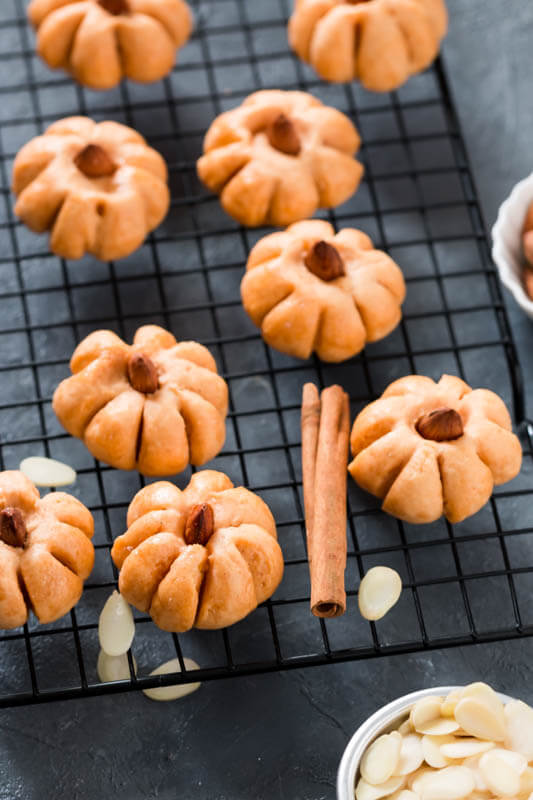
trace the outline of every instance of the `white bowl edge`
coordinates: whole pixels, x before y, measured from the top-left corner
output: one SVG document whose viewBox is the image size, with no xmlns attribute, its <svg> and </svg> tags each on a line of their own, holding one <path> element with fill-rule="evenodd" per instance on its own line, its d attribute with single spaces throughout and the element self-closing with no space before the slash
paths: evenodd
<svg viewBox="0 0 533 800">
<path fill-rule="evenodd" d="M 416 701 L 424 697 L 435 695 L 445 696 L 460 686 L 447 686 L 433 687 L 416 691 L 400 697 L 380 708 L 365 721 L 355 732 L 349 741 L 341 759 L 337 776 L 337 800 L 354 800 L 355 782 L 361 757 L 368 746 L 378 735 L 387 731 L 396 722 L 400 722 L 401 718 L 406 716 L 408 711 Z M 497 692 L 503 703 L 509 702 L 512 698 L 504 694 Z"/>
<path fill-rule="evenodd" d="M 528 207 L 533 201 L 533 171 L 529 176 L 516 184 L 508 197 L 500 206 L 497 217 L 491 232 L 492 238 L 492 258 L 498 270 L 502 283 L 510 290 L 518 304 L 527 315 L 533 319 L 533 301 L 527 296 L 522 282 L 523 260 L 521 242 L 522 228 Z"/>
</svg>

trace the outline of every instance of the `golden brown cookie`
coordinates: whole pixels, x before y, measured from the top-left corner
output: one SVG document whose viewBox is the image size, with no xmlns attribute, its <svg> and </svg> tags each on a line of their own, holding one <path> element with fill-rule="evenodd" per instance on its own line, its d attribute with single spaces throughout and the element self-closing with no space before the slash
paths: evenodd
<svg viewBox="0 0 533 800">
<path fill-rule="evenodd" d="M 458 377 L 443 375 L 437 384 L 428 377 L 411 375 L 392 382 L 380 398 L 363 409 L 355 420 L 351 435 L 351 448 L 354 459 L 349 466 L 350 473 L 360 486 L 383 500 L 383 510 L 410 523 L 432 522 L 444 514 L 450 522 L 457 523 L 477 512 L 490 498 L 493 488 L 514 478 L 520 472 L 522 453 L 519 440 L 512 432 L 510 416 L 501 398 L 493 392 L 485 389 L 474 390 Z"/>
<path fill-rule="evenodd" d="M 117 259 L 128 255 L 140 246 L 149 232 L 158 226 L 167 213 L 170 201 L 165 160 L 156 151 L 149 147 L 141 135 L 129 127 L 110 121 L 96 123 L 85 117 L 71 117 L 56 122 L 42 135 L 33 139 L 19 151 L 13 166 L 13 191 L 17 197 L 15 213 L 31 230 L 40 233 L 50 230 L 50 249 L 58 255 L 70 259 L 79 259 L 87 252 L 103 260 Z"/>
<path fill-rule="evenodd" d="M 271 225 L 284 226 L 311 216 L 318 207 L 334 207 L 346 201 L 357 189 L 363 173 L 363 166 L 353 158 L 360 145 L 359 135 L 351 121 L 338 110 L 324 105 L 310 94 L 296 91 L 267 90 L 254 93 L 244 100 L 242 105 L 217 117 L 210 127 L 204 139 L 204 154 L 197 163 L 198 175 L 205 185 L 220 196 L 222 206 L 228 214 L 247 226 Z"/>
<path fill-rule="evenodd" d="M 131 346 L 122 341 L 114 332 L 103 330 L 93 332 L 77 346 L 70 361 L 72 376 L 62 381 L 54 393 L 53 408 L 61 423 L 72 436 L 82 439 L 93 456 L 119 469 L 128 470 L 138 469 L 144 475 L 161 476 L 182 472 L 188 464 L 201 465 L 215 457 L 224 445 L 228 394 L 226 382 L 217 373 L 215 360 L 206 348 L 194 341 L 177 343 L 172 334 L 154 324 L 138 328 Z"/>
<path fill-rule="evenodd" d="M 370 237 L 356 229 L 343 229 L 336 234 L 332 225 L 325 221 L 311 220 L 293 224 L 284 231 L 266 236 L 255 245 L 249 256 L 246 273 L 240 286 L 244 307 L 268 344 L 280 351 L 299 358 L 308 358 L 314 350 L 323 361 L 340 362 L 360 352 L 367 342 L 379 340 L 391 332 L 400 322 L 405 286 L 401 270 L 384 251 L 374 250 Z"/>
<path fill-rule="evenodd" d="M 94 562 L 94 549 L 91 540 L 94 530 L 93 516 L 78 499 L 62 492 L 51 493 L 42 498 L 34 484 L 20 471 L 5 471 L 0 473 L 0 629 L 11 629 L 25 624 L 31 609 L 42 624 L 53 622 L 70 611 L 81 598 L 84 580 L 90 575 Z"/>
<path fill-rule="evenodd" d="M 368 89 L 375 91 L 388 91 L 397 88 L 412 75 L 425 69 L 437 56 L 441 41 L 447 30 L 447 13 L 444 0 L 344 0 L 297 0 L 289 25 L 289 40 L 292 47 L 302 60 L 309 62 L 322 78 L 336 82 L 345 82 L 357 79 Z"/>
<path fill-rule="evenodd" d="M 49 67 L 62 69 L 69 73 L 80 83 L 95 89 L 106 89 L 116 86 L 123 77 L 140 82 L 156 81 L 165 76 L 173 67 L 177 50 L 187 42 L 192 28 L 192 16 L 185 0 L 32 0 L 28 8 L 28 16 L 37 31 L 37 51 Z"/>
<path fill-rule="evenodd" d="M 116 539 L 112 551 L 112 558 L 120 571 L 119 588 L 123 597 L 136 608 L 151 615 L 157 626 L 168 631 L 183 632 L 193 628 L 216 629 L 230 625 L 242 619 L 273 594 L 282 579 L 283 559 L 277 539 L 275 522 L 267 505 L 256 495 L 242 487 L 236 488 L 224 473 L 207 470 L 194 474 L 184 492 L 169 482 L 154 483 L 141 490 L 130 503 L 127 519 L 128 531 Z"/>
</svg>

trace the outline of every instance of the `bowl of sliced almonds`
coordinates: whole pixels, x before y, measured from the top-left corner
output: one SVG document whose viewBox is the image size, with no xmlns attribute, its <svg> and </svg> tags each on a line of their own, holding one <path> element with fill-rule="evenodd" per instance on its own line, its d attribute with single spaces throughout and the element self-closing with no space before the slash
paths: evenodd
<svg viewBox="0 0 533 800">
<path fill-rule="evenodd" d="M 378 710 L 355 732 L 342 757 L 337 778 L 337 799 L 342 800 L 478 800 L 482 798 L 529 798 L 533 791 L 533 708 L 521 701 L 496 692 L 485 683 L 474 683 L 464 687 L 436 687 L 415 692 L 399 698 Z"/>
<path fill-rule="evenodd" d="M 492 232 L 492 258 L 498 269 L 501 281 L 513 295 L 517 303 L 528 316 L 533 320 L 533 264 L 531 259 L 533 220 L 533 172 L 516 184 L 509 196 L 501 205 Z"/>
</svg>

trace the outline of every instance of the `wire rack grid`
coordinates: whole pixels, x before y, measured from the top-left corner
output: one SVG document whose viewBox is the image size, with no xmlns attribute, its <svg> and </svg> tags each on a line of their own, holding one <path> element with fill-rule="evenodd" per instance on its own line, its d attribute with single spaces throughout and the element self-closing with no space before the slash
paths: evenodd
<svg viewBox="0 0 533 800">
<path fill-rule="evenodd" d="M 498 492 L 478 515 L 453 528 L 444 521 L 416 528 L 381 514 L 378 503 L 349 482 L 348 610 L 339 620 L 319 621 L 310 614 L 300 473 L 299 408 L 302 383 L 310 379 L 322 386 L 338 381 L 349 391 L 353 415 L 399 376 L 416 371 L 436 378 L 446 371 L 500 392 L 522 423 L 524 412 L 519 369 L 497 278 L 490 262 L 486 235 L 461 132 L 441 61 L 393 94 L 373 95 L 354 85 L 326 85 L 289 53 L 285 37 L 290 0 L 191 0 L 197 29 L 168 79 L 151 86 L 124 84 L 109 93 L 94 93 L 49 70 L 37 59 L 23 0 L 4 0 L 0 9 L 0 183 L 0 265 L 0 418 L 1 468 L 16 468 L 24 456 L 42 454 L 65 460 L 79 471 L 74 492 L 92 509 L 96 523 L 96 563 L 81 600 L 70 615 L 53 624 L 38 626 L 33 619 L 22 629 L 0 633 L 0 707 L 255 673 L 510 638 L 533 633 L 533 555 L 530 548 L 531 440 L 525 441 L 525 461 L 521 476 Z M 227 444 L 212 466 L 261 495 L 275 514 L 286 564 L 283 582 L 273 598 L 232 629 L 175 636 L 159 631 L 144 614 L 136 614 L 136 635 L 130 656 L 130 680 L 102 685 L 96 674 L 98 614 L 118 578 L 108 553 L 114 536 L 124 531 L 126 506 L 144 481 L 136 474 L 119 472 L 94 461 L 80 443 L 64 434 L 51 410 L 51 392 L 68 371 L 68 360 L 77 341 L 96 328 L 108 327 L 129 338 L 138 325 L 150 322 L 168 326 L 178 337 L 198 339 L 211 349 L 231 389 Z M 355 197 L 326 217 L 336 225 L 362 228 L 403 267 L 408 289 L 403 322 L 392 335 L 341 366 L 296 361 L 268 349 L 240 306 L 239 287 L 248 250 L 265 231 L 249 231 L 236 225 L 196 180 L 195 165 L 204 132 L 216 114 L 237 104 L 252 90 L 271 87 L 306 89 L 351 116 L 362 134 L 365 179 Z M 172 205 L 168 218 L 137 253 L 117 263 L 101 264 L 89 258 L 70 264 L 50 254 L 45 240 L 30 233 L 14 218 L 9 187 L 11 164 L 17 149 L 58 117 L 78 113 L 125 122 L 141 131 L 169 162 Z M 356 594 L 361 575 L 374 564 L 388 564 L 400 572 L 405 588 L 396 610 L 376 625 L 365 622 L 356 611 Z M 171 657 L 178 657 L 182 673 L 149 678 L 151 668 Z M 198 661 L 201 670 L 185 670 L 184 655 Z"/>
</svg>

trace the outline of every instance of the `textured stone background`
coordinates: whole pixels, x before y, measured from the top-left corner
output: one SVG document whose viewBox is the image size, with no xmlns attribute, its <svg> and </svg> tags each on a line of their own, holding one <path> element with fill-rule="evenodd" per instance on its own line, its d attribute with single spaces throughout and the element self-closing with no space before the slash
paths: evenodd
<svg viewBox="0 0 533 800">
<path fill-rule="evenodd" d="M 363 719 L 383 702 L 417 687 L 482 679 L 533 702 L 532 673 L 533 641 L 525 641 L 452 650 L 210 684 L 179 704 L 153 704 L 140 695 L 131 694 L 0 712 L 0 800 L 86 799 L 115 797 L 119 800 L 177 799 L 236 800 L 283 798 L 290 800 L 334 800 L 336 768 L 347 739 Z M 514 183 L 533 169 L 533 4 L 528 0 L 508 0 L 499 3 L 482 0 L 449 0 L 452 22 L 445 53 L 488 225 L 492 225 L 498 206 Z M 528 387 L 533 379 L 532 325 L 510 301 L 510 312 Z"/>
</svg>

